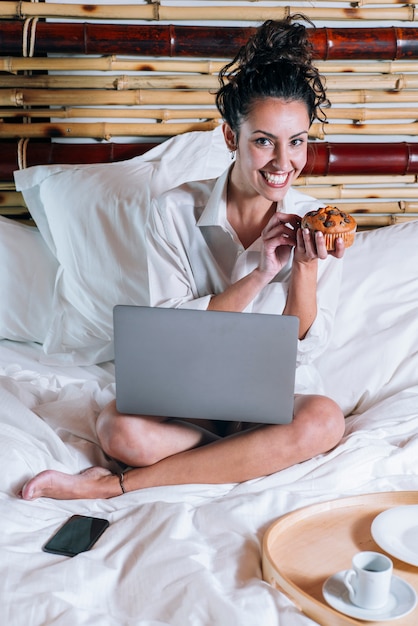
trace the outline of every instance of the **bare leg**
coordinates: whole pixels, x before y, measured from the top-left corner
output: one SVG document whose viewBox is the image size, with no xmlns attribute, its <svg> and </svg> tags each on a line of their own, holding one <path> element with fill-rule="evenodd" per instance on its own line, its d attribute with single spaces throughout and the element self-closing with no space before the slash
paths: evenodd
<svg viewBox="0 0 418 626">
<path fill-rule="evenodd" d="M 173 454 L 151 465 L 131 470 L 125 474 L 125 489 L 131 491 L 152 486 L 199 483 L 217 483 L 240 482 L 276 472 L 329 450 L 339 443 L 344 431 L 344 417 L 337 405 L 332 401 L 321 396 L 300 396 L 296 398 L 294 421 L 288 425 L 268 425 L 244 431 L 231 436 Z M 119 479 L 109 472 L 98 474 L 88 472 L 74 477 L 51 471 L 40 473 L 22 488 L 22 498 L 33 499 L 43 496 L 64 499 L 81 498 L 107 498 L 121 494 Z"/>
<path fill-rule="evenodd" d="M 132 467 L 142 467 L 151 465 L 171 455 L 212 442 L 219 437 L 208 430 L 213 427 L 213 423 L 204 421 L 195 423 L 187 420 L 175 420 L 163 418 L 120 414 L 116 408 L 115 402 L 111 401 L 104 409 L 98 417 L 96 428 L 100 445 L 106 454 Z"/>
</svg>

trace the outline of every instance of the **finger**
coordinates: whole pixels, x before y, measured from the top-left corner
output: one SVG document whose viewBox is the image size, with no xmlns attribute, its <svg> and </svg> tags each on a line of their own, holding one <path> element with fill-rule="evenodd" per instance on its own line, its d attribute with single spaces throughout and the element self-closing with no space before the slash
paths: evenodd
<svg viewBox="0 0 418 626">
<path fill-rule="evenodd" d="M 295 230 L 301 227 L 301 218 L 299 215 L 293 214 L 289 214 L 281 212 L 276 212 L 275 216 L 283 223 L 288 225 Z"/>
<path fill-rule="evenodd" d="M 345 245 L 343 239 L 339 236 L 336 240 L 334 250 L 329 252 L 330 255 L 335 257 L 337 258 L 341 258 L 344 256 L 345 250 Z"/>
<path fill-rule="evenodd" d="M 317 253 L 316 250 L 316 246 L 315 242 L 314 237 L 310 230 L 306 228 L 298 229 L 297 233 L 298 243 L 298 247 L 309 257 L 316 257 Z"/>
<path fill-rule="evenodd" d="M 261 234 L 262 238 L 264 242 L 270 241 L 274 239 L 280 240 L 281 243 L 285 243 L 287 245 L 295 245 L 296 243 L 295 230 L 282 223 L 278 223 L 277 225 L 273 226 L 267 225 L 263 230 Z"/>
<path fill-rule="evenodd" d="M 321 259 L 326 259 L 328 255 L 328 251 L 327 250 L 324 236 L 322 232 L 318 231 L 315 234 L 315 243 L 317 256 Z"/>
</svg>

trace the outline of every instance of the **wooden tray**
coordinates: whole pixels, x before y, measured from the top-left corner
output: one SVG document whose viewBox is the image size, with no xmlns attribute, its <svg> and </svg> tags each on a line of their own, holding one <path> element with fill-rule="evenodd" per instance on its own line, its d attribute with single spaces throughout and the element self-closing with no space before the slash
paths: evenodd
<svg viewBox="0 0 418 626">
<path fill-rule="evenodd" d="M 371 550 L 385 553 L 374 541 L 371 535 L 371 523 L 378 514 L 391 507 L 409 504 L 418 504 L 418 492 L 403 491 L 379 493 L 339 499 L 305 507 L 284 516 L 271 525 L 263 538 L 263 578 L 275 587 L 286 594 L 303 612 L 322 626 L 343 626 L 357 624 L 380 624 L 387 626 L 387 621 L 367 622 L 347 616 L 335 610 L 327 604 L 322 594 L 322 586 L 328 577 L 342 570 L 350 569 L 352 556 L 358 551 Z M 389 555 L 394 565 L 394 574 L 401 577 L 412 585 L 418 593 L 418 568 L 403 562 Z M 418 622 L 418 607 L 410 613 L 392 623 L 404 626 L 416 626 Z"/>
</svg>

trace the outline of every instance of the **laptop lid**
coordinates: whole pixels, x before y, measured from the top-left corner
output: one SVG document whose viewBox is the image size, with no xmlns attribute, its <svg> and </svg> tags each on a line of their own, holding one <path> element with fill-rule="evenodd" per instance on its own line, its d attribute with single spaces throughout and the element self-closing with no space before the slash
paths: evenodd
<svg viewBox="0 0 418 626">
<path fill-rule="evenodd" d="M 297 341 L 299 318 L 290 316 L 250 313 L 240 313 L 118 305 L 114 309 L 114 322 L 116 401 L 118 411 L 127 414 L 157 415 L 167 417 L 243 421 L 266 423 L 288 423 L 292 421 L 293 412 Z"/>
</svg>

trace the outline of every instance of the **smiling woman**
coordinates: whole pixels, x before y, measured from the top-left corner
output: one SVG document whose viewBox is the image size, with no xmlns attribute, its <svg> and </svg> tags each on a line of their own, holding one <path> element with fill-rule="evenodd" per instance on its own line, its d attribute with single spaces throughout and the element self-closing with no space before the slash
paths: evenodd
<svg viewBox="0 0 418 626">
<path fill-rule="evenodd" d="M 187 183 L 160 196 L 155 202 L 150 213 L 147 233 L 150 303 L 155 306 L 293 315 L 299 319 L 298 367 L 296 374 L 296 395 L 293 422 L 285 425 L 261 425 L 232 423 L 227 430 L 215 423 L 119 414 L 113 401 L 105 407 L 97 420 L 97 434 L 105 454 L 133 468 L 123 474 L 123 481 L 103 468 L 94 468 L 79 476 L 71 477 L 55 472 L 43 472 L 24 486 L 23 498 L 30 499 L 43 495 L 55 497 L 108 497 L 149 486 L 175 484 L 240 482 L 276 472 L 331 449 L 340 441 L 344 430 L 343 414 L 334 401 L 323 395 L 319 375 L 313 363 L 328 343 L 337 302 L 341 265 L 336 259 L 344 255 L 344 242 L 337 237 L 334 250 L 327 251 L 323 235 L 300 227 L 302 216 L 319 204 L 290 187 L 306 164 L 308 131 L 313 119 L 322 115 L 321 108 L 327 101 L 319 74 L 313 65 L 305 27 L 290 17 L 282 21 L 269 21 L 262 25 L 229 65 L 221 73 L 217 104 L 224 121 L 223 130 L 227 147 L 236 155 L 233 164 L 217 179 Z"/>
</svg>

